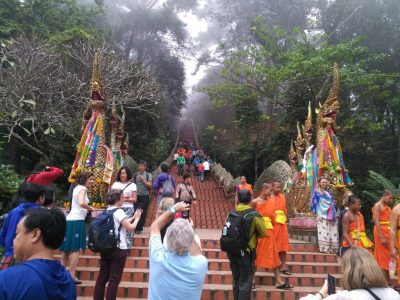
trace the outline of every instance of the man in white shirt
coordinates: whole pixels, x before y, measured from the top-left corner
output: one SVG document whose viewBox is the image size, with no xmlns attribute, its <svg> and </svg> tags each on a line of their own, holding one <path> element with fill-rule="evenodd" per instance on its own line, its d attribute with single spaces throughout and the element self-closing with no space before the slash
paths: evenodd
<svg viewBox="0 0 400 300">
<path fill-rule="evenodd" d="M 190 205 L 180 202 L 171 207 L 154 221 L 150 229 L 149 253 L 150 259 L 150 269 L 149 292 L 148 299 L 153 300 L 173 299 L 176 300 L 200 300 L 205 276 L 208 269 L 208 260 L 201 254 L 200 241 L 195 234 L 191 224 L 186 220 L 181 218 L 174 221 L 168 228 L 165 237 L 163 246 L 161 240 L 160 231 L 167 223 L 176 212 L 182 212 L 187 210 Z"/>
<path fill-rule="evenodd" d="M 210 170 L 210 165 L 207 159 L 205 159 L 204 163 L 203 161 L 204 171 L 204 177 L 205 181 L 207 181 L 209 176 Z"/>
</svg>

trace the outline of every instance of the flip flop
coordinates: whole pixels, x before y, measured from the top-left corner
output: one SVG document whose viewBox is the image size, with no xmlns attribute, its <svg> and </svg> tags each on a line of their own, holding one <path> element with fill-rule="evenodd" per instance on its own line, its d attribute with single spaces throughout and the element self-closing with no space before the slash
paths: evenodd
<svg viewBox="0 0 400 300">
<path fill-rule="evenodd" d="M 291 273 L 287 270 L 280 270 L 280 272 L 284 274 L 289 276 L 293 274 Z"/>
<path fill-rule="evenodd" d="M 283 284 L 275 287 L 278 289 L 287 290 L 288 290 L 293 288 L 294 286 L 290 284 L 287 282 L 286 282 Z"/>
</svg>

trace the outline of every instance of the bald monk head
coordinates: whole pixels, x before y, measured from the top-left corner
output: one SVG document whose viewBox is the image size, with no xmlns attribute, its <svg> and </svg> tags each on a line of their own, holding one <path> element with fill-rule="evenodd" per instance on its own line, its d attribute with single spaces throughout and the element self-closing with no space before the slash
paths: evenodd
<svg viewBox="0 0 400 300">
<path fill-rule="evenodd" d="M 274 195 L 278 195 L 280 194 L 282 190 L 281 183 L 279 182 L 273 182 L 272 187 Z"/>
</svg>

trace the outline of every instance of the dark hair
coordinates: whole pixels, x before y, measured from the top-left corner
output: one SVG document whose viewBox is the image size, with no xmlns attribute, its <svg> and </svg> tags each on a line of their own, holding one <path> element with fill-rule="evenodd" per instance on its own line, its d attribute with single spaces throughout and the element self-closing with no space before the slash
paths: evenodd
<svg viewBox="0 0 400 300">
<path fill-rule="evenodd" d="M 38 163 L 34 166 L 33 173 L 37 173 L 40 172 L 45 171 L 46 167 L 46 164 L 44 162 L 40 162 Z"/>
<path fill-rule="evenodd" d="M 118 172 L 116 177 L 116 181 L 120 182 L 121 173 L 124 169 L 126 173 L 127 175 L 127 179 L 129 182 L 132 178 L 132 174 L 129 168 L 127 167 L 121 167 Z"/>
<path fill-rule="evenodd" d="M 183 180 L 188 179 L 186 178 L 191 178 L 191 174 L 190 173 L 187 173 L 183 174 Z"/>
<path fill-rule="evenodd" d="M 145 166 L 147 166 L 147 165 L 146 161 L 142 160 L 139 160 L 138 165 L 141 164 Z"/>
<path fill-rule="evenodd" d="M 318 179 L 318 183 L 319 183 L 323 180 L 327 180 L 329 182 L 328 178 L 323 176 Z"/>
<path fill-rule="evenodd" d="M 93 176 L 93 173 L 89 172 L 80 172 L 77 177 L 77 184 L 80 185 L 85 185 L 86 181 L 91 177 Z"/>
<path fill-rule="evenodd" d="M 14 208 L 26 201 L 25 196 L 25 194 L 27 190 L 30 185 L 30 183 L 26 182 L 22 182 L 19 187 L 17 191 L 13 196 L 12 199 L 12 208 Z"/>
<path fill-rule="evenodd" d="M 66 228 L 66 220 L 65 216 L 60 209 L 56 208 L 36 208 L 25 211 L 26 217 L 24 221 L 24 226 L 27 232 L 30 232 L 37 228 L 40 229 L 43 244 L 48 248 L 56 250 L 60 247 L 64 239 Z"/>
<path fill-rule="evenodd" d="M 238 192 L 238 198 L 240 203 L 244 203 L 245 204 L 250 202 L 251 200 L 251 195 L 250 191 L 246 189 L 243 189 Z"/>
<path fill-rule="evenodd" d="M 384 189 L 382 193 L 382 196 L 388 196 L 393 195 L 392 191 L 391 191 L 388 189 Z"/>
<path fill-rule="evenodd" d="M 53 187 L 51 186 L 46 186 L 45 189 L 45 199 L 43 205 L 44 206 L 49 206 L 53 204 L 54 200 L 54 193 L 55 191 Z"/>
<path fill-rule="evenodd" d="M 169 164 L 165 162 L 164 161 L 161 165 L 161 171 L 164 172 L 168 172 L 170 168 Z"/>
<path fill-rule="evenodd" d="M 350 197 L 349 195 L 348 202 L 349 207 L 351 204 L 354 204 L 358 201 L 362 202 L 361 201 L 361 199 L 360 199 L 356 196 L 355 195 L 351 195 Z"/>
<path fill-rule="evenodd" d="M 26 202 L 30 202 L 34 203 L 35 202 L 42 196 L 44 196 L 45 192 L 45 186 L 38 184 L 28 183 L 28 184 L 26 187 L 25 194 L 25 198 Z"/>
<path fill-rule="evenodd" d="M 120 199 L 122 192 L 122 190 L 118 189 L 112 189 L 107 193 L 105 202 L 109 205 L 113 205 Z"/>
</svg>

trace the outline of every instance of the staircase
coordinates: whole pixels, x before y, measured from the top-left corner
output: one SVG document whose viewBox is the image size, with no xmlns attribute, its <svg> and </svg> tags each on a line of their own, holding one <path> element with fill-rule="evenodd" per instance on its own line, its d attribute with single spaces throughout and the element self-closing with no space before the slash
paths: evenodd
<svg viewBox="0 0 400 300">
<path fill-rule="evenodd" d="M 221 251 L 219 244 L 220 231 L 227 215 L 234 203 L 230 200 L 226 200 L 222 189 L 214 181 L 201 182 L 193 176 L 193 185 L 197 194 L 198 201 L 196 206 L 192 205 L 191 213 L 196 229 L 202 241 L 203 254 L 209 259 L 209 270 L 206 276 L 201 300 L 223 300 L 233 299 L 232 290 L 232 277 L 226 253 Z M 293 275 L 285 278 L 296 287 L 290 291 L 276 290 L 273 278 L 273 274 L 270 270 L 258 269 L 255 276 L 256 288 L 253 292 L 253 299 L 259 299 L 286 300 L 297 299 L 309 293 L 317 292 L 322 285 L 328 273 L 340 279 L 340 268 L 335 255 L 328 255 L 319 253 L 315 245 L 296 240 L 291 240 L 292 249 L 288 256 L 289 267 Z M 118 292 L 118 299 L 147 299 L 149 273 L 148 240 L 149 242 L 148 227 L 143 233 L 135 236 L 134 247 L 130 251 Z M 95 282 L 98 275 L 99 256 L 87 249 L 80 258 L 77 272 L 78 278 L 82 279 L 82 284 L 77 286 L 78 300 L 91 299 L 93 295 Z M 153 199 L 149 208 L 146 222 L 146 226 L 150 225 L 155 216 L 156 210 L 155 199 Z M 182 179 L 177 174 L 176 167 L 172 167 L 171 173 L 179 183 Z"/>
</svg>

